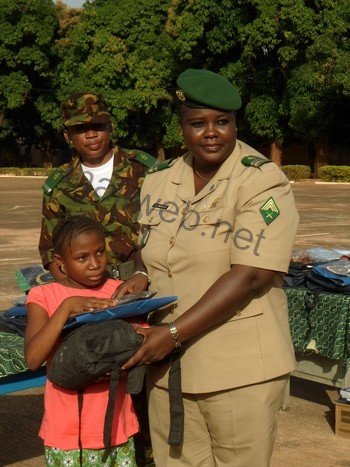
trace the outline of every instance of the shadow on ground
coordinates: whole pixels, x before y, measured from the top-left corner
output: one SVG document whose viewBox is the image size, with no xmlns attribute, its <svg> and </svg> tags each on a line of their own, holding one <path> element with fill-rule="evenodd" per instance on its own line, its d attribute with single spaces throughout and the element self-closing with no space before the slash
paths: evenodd
<svg viewBox="0 0 350 467">
<path fill-rule="evenodd" d="M 35 390 L 39 394 L 29 394 L 23 395 L 23 392 L 18 392 L 1 396 L 0 401 L 0 439 L 2 440 L 0 450 L 0 466 L 6 466 L 14 464 L 21 465 L 25 465 L 24 461 L 43 455 L 43 444 L 38 435 L 43 412 L 43 389 L 39 388 Z"/>
</svg>

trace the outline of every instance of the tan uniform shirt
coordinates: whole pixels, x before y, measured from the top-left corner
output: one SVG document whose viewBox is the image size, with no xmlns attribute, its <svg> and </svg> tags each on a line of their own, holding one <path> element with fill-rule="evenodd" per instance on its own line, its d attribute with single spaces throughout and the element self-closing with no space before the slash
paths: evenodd
<svg viewBox="0 0 350 467">
<path fill-rule="evenodd" d="M 251 155 L 263 156 L 242 142 L 237 141 L 235 150 L 222 165 L 216 176 L 195 196 L 191 154 L 187 154 L 179 159 L 168 169 L 146 176 L 141 192 L 140 235 L 140 244 L 145 243 L 142 252 L 142 258 L 150 276 L 152 289 L 158 290 L 158 296 L 178 295 L 177 307 L 169 313 L 154 313 L 152 320 L 168 322 L 173 321 L 195 303 L 221 275 L 230 270 L 231 265 L 238 264 L 285 272 L 288 270 L 298 222 L 298 216 L 289 182 L 281 170 L 274 163 L 266 163 L 259 168 L 243 165 L 241 161 L 244 156 Z M 280 284 L 276 284 L 268 293 L 252 302 L 229 320 L 187 342 L 185 352 L 181 359 L 182 390 L 189 393 L 204 393 L 237 387 L 271 379 L 294 370 L 294 353 L 289 330 L 287 300 Z M 160 386 L 167 386 L 167 376 L 164 368 L 150 371 Z"/>
</svg>

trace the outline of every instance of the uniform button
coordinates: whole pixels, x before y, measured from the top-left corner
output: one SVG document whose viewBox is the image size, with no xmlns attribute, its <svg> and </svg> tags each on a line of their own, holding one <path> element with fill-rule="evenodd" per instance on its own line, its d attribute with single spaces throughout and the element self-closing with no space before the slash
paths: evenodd
<svg viewBox="0 0 350 467">
<path fill-rule="evenodd" d="M 170 270 L 168 270 L 168 277 L 171 278 L 172 276 L 172 274 Z"/>
<path fill-rule="evenodd" d="M 172 245 L 175 243 L 175 238 L 173 237 L 171 237 L 169 242 L 171 246 Z"/>
<path fill-rule="evenodd" d="M 148 221 L 151 222 L 153 221 L 153 217 L 150 217 Z"/>
<path fill-rule="evenodd" d="M 208 222 L 209 218 L 208 216 L 204 216 L 202 220 L 204 223 Z"/>
</svg>

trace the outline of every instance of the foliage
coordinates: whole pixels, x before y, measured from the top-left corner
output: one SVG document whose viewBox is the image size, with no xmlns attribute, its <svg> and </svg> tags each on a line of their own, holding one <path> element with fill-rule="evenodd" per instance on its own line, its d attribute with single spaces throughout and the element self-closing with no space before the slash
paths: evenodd
<svg viewBox="0 0 350 467">
<path fill-rule="evenodd" d="M 311 173 L 311 169 L 309 166 L 301 165 L 286 165 L 281 167 L 282 170 L 289 180 L 293 181 L 297 181 L 310 178 Z"/>
<path fill-rule="evenodd" d="M 350 166 L 323 166 L 319 172 L 319 177 L 322 181 L 329 182 L 350 182 Z M 42 176 L 47 177 L 53 169 L 32 167 L 31 168 L 25 167 L 21 168 L 17 167 L 0 167 L 0 175 L 23 176 Z M 294 181 L 309 179 L 311 175 L 311 170 L 309 166 L 301 165 L 286 165 L 281 168 L 289 180 Z"/>
<path fill-rule="evenodd" d="M 329 182 L 350 182 L 350 166 L 324 166 L 320 168 L 318 172 L 318 176 L 321 180 Z"/>
<path fill-rule="evenodd" d="M 25 167 L 27 168 L 11 167 L 0 167 L 0 175 L 22 176 L 43 176 L 47 177 L 52 169 L 40 168 L 31 168 Z"/>
<path fill-rule="evenodd" d="M 315 33 L 313 39 L 307 46 L 305 50 L 305 59 L 292 71 L 288 86 L 290 125 L 296 135 L 310 141 L 322 134 L 331 131 L 332 127 L 339 124 L 345 116 L 342 111 L 344 100 L 350 101 L 350 2 L 346 0 L 339 0 L 335 2 L 331 0 L 320 0 L 312 2 L 317 13 L 313 27 Z"/>
<path fill-rule="evenodd" d="M 264 95 L 257 96 L 251 100 L 246 109 L 246 117 L 250 125 L 250 128 L 253 133 L 262 137 L 266 137 L 269 141 L 275 139 L 278 141 L 283 141 L 283 134 L 278 117 L 279 113 L 279 106 L 277 100 L 271 96 L 266 94 Z"/>
<path fill-rule="evenodd" d="M 45 130 L 45 122 L 42 118 L 40 107 L 47 97 L 42 95 L 50 93 L 50 81 L 54 72 L 54 64 L 53 43 L 58 25 L 57 12 L 54 3 L 50 0 L 33 0 L 29 2 L 25 0 L 0 0 L 0 28 L 1 32 L 0 41 L 0 106 L 1 110 L 0 127 L 0 140 L 10 136 L 28 146 L 48 137 Z M 46 131 L 50 132 L 50 127 L 46 127 Z"/>
<path fill-rule="evenodd" d="M 139 147 L 154 153 L 160 153 L 162 148 L 173 148 L 182 144 L 175 105 L 176 76 L 187 67 L 207 68 L 222 74 L 238 86 L 244 104 L 237 117 L 240 137 L 247 141 L 267 142 L 274 148 L 294 139 L 314 143 L 319 166 L 327 162 L 327 138 L 338 138 L 349 134 L 350 74 L 350 0 L 87 0 L 83 9 L 69 9 L 60 0 L 56 5 L 50 0 L 0 0 L 0 142 L 10 137 L 28 148 L 34 143 L 49 152 L 51 144 L 57 145 L 61 140 L 62 123 L 58 104 L 72 92 L 86 90 L 102 92 L 108 101 L 115 125 L 113 137 L 124 147 Z M 320 164 L 320 153 L 325 156 Z"/>
<path fill-rule="evenodd" d="M 58 69 L 56 84 L 62 99 L 72 92 L 83 89 L 98 90 L 104 94 L 109 104 L 115 124 L 114 136 L 120 141 L 140 147 L 149 147 L 162 142 L 169 116 L 169 106 L 171 96 L 168 90 L 172 85 L 173 59 L 169 43 L 170 39 L 165 30 L 168 0 L 131 0 L 127 2 L 120 0 L 94 1 L 86 5 L 78 23 L 68 34 L 65 43 L 57 42 L 57 51 L 61 60 Z M 68 40 L 69 47 L 65 47 Z"/>
<path fill-rule="evenodd" d="M 174 37 L 177 55 L 184 64 L 210 68 L 223 74 L 237 84 L 243 96 L 245 119 L 251 134 L 279 145 L 283 142 L 297 137 L 305 141 L 313 141 L 322 135 L 332 133 L 340 124 L 345 131 L 350 125 L 345 112 L 349 107 L 350 54 L 350 2 L 346 0 L 274 0 L 223 1 L 203 0 L 187 2 L 183 0 L 173 0 L 167 28 Z M 323 147 L 323 154 L 328 150 Z"/>
</svg>

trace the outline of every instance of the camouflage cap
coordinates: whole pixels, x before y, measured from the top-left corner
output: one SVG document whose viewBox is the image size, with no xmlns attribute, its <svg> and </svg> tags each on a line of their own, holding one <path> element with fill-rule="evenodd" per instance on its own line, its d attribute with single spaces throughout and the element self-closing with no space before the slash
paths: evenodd
<svg viewBox="0 0 350 467">
<path fill-rule="evenodd" d="M 205 69 L 188 69 L 178 76 L 177 83 L 180 89 L 176 93 L 178 100 L 188 107 L 195 108 L 214 108 L 226 111 L 237 111 L 241 106 L 241 98 L 239 93 L 235 86 L 227 79 L 221 75 Z"/>
<path fill-rule="evenodd" d="M 107 105 L 103 97 L 99 94 L 87 91 L 76 93 L 72 95 L 61 104 L 61 113 L 66 127 L 78 125 L 86 123 L 105 123 L 111 119 L 111 115 L 108 111 Z"/>
</svg>

